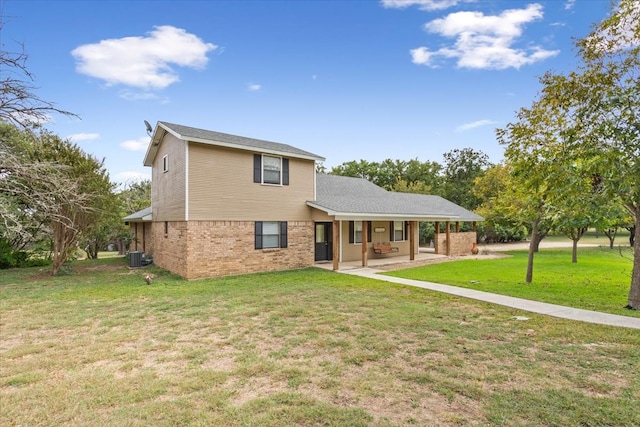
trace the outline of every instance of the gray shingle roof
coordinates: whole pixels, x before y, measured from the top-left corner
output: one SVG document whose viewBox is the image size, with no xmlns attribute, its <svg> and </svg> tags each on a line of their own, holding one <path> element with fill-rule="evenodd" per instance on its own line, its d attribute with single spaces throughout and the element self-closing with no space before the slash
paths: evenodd
<svg viewBox="0 0 640 427">
<path fill-rule="evenodd" d="M 289 156 L 322 161 L 326 160 L 322 157 L 286 144 L 256 139 L 207 130 L 161 121 L 157 124 L 173 132 L 181 137 L 182 139 L 227 146 Z"/>
<path fill-rule="evenodd" d="M 142 221 L 151 221 L 152 207 L 148 207 L 125 217 L 122 219 L 125 221 L 135 222 Z"/>
<path fill-rule="evenodd" d="M 339 219 L 372 219 L 393 218 L 409 220 L 421 220 L 482 221 L 483 218 L 439 196 L 407 193 L 390 192 L 364 179 L 324 174 L 317 174 L 316 200 L 306 202 L 310 206 L 322 210 Z"/>
</svg>

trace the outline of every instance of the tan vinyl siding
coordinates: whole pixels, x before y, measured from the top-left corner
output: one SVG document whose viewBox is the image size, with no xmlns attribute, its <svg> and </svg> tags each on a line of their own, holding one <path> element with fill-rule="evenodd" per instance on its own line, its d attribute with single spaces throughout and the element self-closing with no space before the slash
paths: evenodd
<svg viewBox="0 0 640 427">
<path fill-rule="evenodd" d="M 160 144 L 158 152 L 154 160 L 152 170 L 152 197 L 153 217 L 154 221 L 178 221 L 185 220 L 185 194 L 186 189 L 185 174 L 186 162 L 185 155 L 186 153 L 184 141 L 179 140 L 170 134 L 166 134 Z M 168 172 L 163 172 L 163 157 L 168 154 Z"/>
<path fill-rule="evenodd" d="M 322 222 L 333 221 L 334 219 L 333 217 L 328 215 L 326 212 L 316 209 L 312 208 L 308 208 L 311 209 L 311 216 L 314 221 Z"/>
<path fill-rule="evenodd" d="M 305 202 L 314 198 L 315 161 L 289 158 L 289 185 L 265 185 L 253 182 L 253 152 L 212 146 L 190 142 L 189 147 L 189 220 L 228 220 L 238 221 L 257 220 L 268 221 L 273 220 L 306 221 L 311 219 L 311 210 Z"/>
</svg>

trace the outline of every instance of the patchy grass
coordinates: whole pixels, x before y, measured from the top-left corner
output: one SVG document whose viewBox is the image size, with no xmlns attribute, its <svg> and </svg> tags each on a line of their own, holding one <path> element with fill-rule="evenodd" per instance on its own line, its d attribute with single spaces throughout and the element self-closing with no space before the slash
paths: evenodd
<svg viewBox="0 0 640 427">
<path fill-rule="evenodd" d="M 437 293 L 317 269 L 250 275 L 188 282 L 156 268 L 128 269 L 123 258 L 76 262 L 72 275 L 51 278 L 35 269 L 3 271 L 0 280 L 0 425 L 131 426 L 205 425 L 210 426 L 303 426 L 498 425 L 601 425 L 640 426 L 637 403 L 640 399 L 640 334 L 633 330 L 568 321 L 527 313 L 527 322 L 514 319 L 524 312 Z M 155 276 L 153 285 L 145 285 L 142 274 L 150 270 Z"/>
<path fill-rule="evenodd" d="M 507 251 L 508 257 L 495 259 L 477 259 L 472 257 L 455 262 L 455 269 L 450 263 L 434 264 L 384 273 L 393 276 L 446 284 L 550 303 L 628 316 L 640 317 L 640 312 L 625 309 L 631 280 L 632 263 L 632 248 L 620 248 L 612 250 L 594 247 L 579 248 L 578 263 L 571 263 L 571 249 L 544 249 L 535 254 L 533 280 L 532 284 L 526 284 L 525 279 L 528 251 Z"/>
</svg>

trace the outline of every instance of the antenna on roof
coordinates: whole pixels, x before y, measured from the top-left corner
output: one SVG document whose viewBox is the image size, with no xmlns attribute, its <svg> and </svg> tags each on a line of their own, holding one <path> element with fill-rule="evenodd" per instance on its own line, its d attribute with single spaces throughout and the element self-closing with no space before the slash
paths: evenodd
<svg viewBox="0 0 640 427">
<path fill-rule="evenodd" d="M 153 130 L 151 126 L 148 121 L 144 120 L 144 123 L 146 127 L 146 131 L 150 137 L 153 131 Z"/>
</svg>

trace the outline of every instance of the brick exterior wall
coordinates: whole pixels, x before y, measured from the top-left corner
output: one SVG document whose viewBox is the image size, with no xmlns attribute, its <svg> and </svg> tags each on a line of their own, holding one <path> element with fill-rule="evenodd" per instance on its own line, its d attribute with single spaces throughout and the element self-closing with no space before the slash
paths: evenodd
<svg viewBox="0 0 640 427">
<path fill-rule="evenodd" d="M 164 222 L 154 223 L 154 252 L 154 263 L 161 267 L 188 279 L 192 279 L 308 267 L 314 265 L 314 223 L 310 221 L 291 221 L 287 222 L 288 248 L 254 250 L 254 221 L 190 221 L 188 222 L 169 222 L 169 232 L 165 238 L 164 231 Z"/>
<path fill-rule="evenodd" d="M 164 234 L 165 228 L 165 222 L 160 221 L 158 222 L 153 222 L 152 229 L 153 249 L 153 260 L 155 264 L 165 269 L 186 278 L 187 270 L 187 223 L 182 221 L 171 221 L 167 222 L 168 233 Z"/>
<path fill-rule="evenodd" d="M 471 251 L 474 244 L 477 240 L 476 232 L 459 232 L 458 233 L 452 232 L 450 233 L 451 247 L 450 255 L 453 256 L 472 255 Z M 447 251 L 446 242 L 446 233 L 439 233 L 436 235 L 437 241 L 437 246 L 436 244 L 437 252 L 435 253 L 446 255 Z"/>
</svg>

